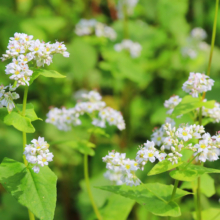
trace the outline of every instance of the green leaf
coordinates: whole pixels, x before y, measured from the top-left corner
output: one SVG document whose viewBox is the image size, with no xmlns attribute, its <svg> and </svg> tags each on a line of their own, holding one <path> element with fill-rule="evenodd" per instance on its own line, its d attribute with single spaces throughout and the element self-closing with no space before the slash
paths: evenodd
<svg viewBox="0 0 220 220">
<path fill-rule="evenodd" d="M 152 168 L 148 174 L 148 176 L 159 174 L 170 170 L 175 168 L 183 164 L 183 162 L 179 162 L 178 164 L 173 164 L 169 161 L 168 160 L 164 160 L 160 162 L 159 162 Z"/>
<path fill-rule="evenodd" d="M 185 114 L 195 109 L 199 108 L 203 106 L 207 108 L 214 108 L 215 101 L 214 100 L 206 102 L 202 102 L 199 98 L 193 98 L 192 96 L 188 95 L 189 96 L 185 96 L 179 104 L 175 107 L 173 112 L 172 115 L 174 117 L 179 116 L 177 115 Z"/>
<path fill-rule="evenodd" d="M 205 173 L 205 174 L 202 175 L 200 179 L 200 187 L 201 191 L 205 196 L 210 197 L 214 195 L 215 194 L 215 190 L 214 179 L 209 175 Z M 197 178 L 195 181 L 189 182 L 183 182 L 182 186 L 181 184 L 181 189 L 192 189 L 196 190 L 197 188 Z"/>
<path fill-rule="evenodd" d="M 205 220 L 220 220 L 220 209 L 218 208 L 209 208 L 207 209 L 202 211 L 202 219 Z M 197 220 L 196 212 L 193 212 L 193 219 Z"/>
<path fill-rule="evenodd" d="M 107 137 L 107 138 L 110 137 L 109 134 L 106 133 L 105 130 L 102 129 L 97 127 L 92 128 L 88 129 L 88 133 L 94 134 Z"/>
<path fill-rule="evenodd" d="M 94 156 L 95 155 L 95 151 L 92 148 L 96 147 L 95 146 L 94 144 L 88 141 L 84 140 L 76 141 L 72 141 L 72 140 L 70 141 L 65 141 L 55 142 L 52 144 L 59 144 L 61 146 L 66 145 L 64 146 L 68 146 L 74 149 L 74 150 L 78 150 L 79 152 L 83 154 L 87 154 L 91 156 Z"/>
<path fill-rule="evenodd" d="M 35 131 L 35 129 L 31 123 L 31 120 L 29 118 L 21 116 L 20 114 L 15 112 L 11 112 L 11 113 L 7 115 L 4 119 L 4 122 L 5 124 L 14 126 L 17 130 L 28 133 L 34 133 Z"/>
<path fill-rule="evenodd" d="M 30 103 L 29 103 L 26 105 L 25 116 L 31 120 L 32 121 L 39 120 L 43 120 L 40 118 L 38 118 L 34 110 L 34 106 Z M 23 108 L 23 104 L 17 104 L 17 108 L 20 109 L 18 110 L 22 112 Z"/>
<path fill-rule="evenodd" d="M 176 217 L 181 215 L 180 209 L 178 205 L 173 201 L 170 201 L 173 189 L 173 185 L 166 185 L 158 183 L 150 183 L 141 185 L 137 186 L 132 187 L 124 185 L 120 186 L 109 186 L 97 187 L 97 188 L 109 191 L 134 200 L 145 207 L 148 211 L 153 213 L 153 214 L 161 216 L 171 216 Z M 178 189 L 177 188 L 176 194 L 174 198 L 174 200 L 183 196 L 190 194 L 191 193 Z"/>
<path fill-rule="evenodd" d="M 0 108 L 0 118 L 3 122 L 5 116 L 8 115 L 8 112 L 6 108 Z"/>
<path fill-rule="evenodd" d="M 32 169 L 27 168 L 24 164 L 13 160 L 8 158 L 4 158 L 4 159 L 0 166 L 0 181 L 5 189 L 21 204 L 27 207 L 34 215 L 40 219 L 49 220 L 53 220 L 56 203 L 56 183 L 57 179 L 54 173 L 46 166 L 41 168 L 38 174 L 34 173 Z"/>
<path fill-rule="evenodd" d="M 199 177 L 200 176 L 206 173 L 220 173 L 220 170 L 209 168 L 208 168 L 201 166 L 197 165 L 193 165 L 191 164 L 186 167 L 185 167 L 187 163 L 183 163 L 185 164 L 181 166 L 180 165 L 179 170 L 174 170 L 170 172 L 170 176 L 175 179 L 183 181 L 192 181 Z"/>
<path fill-rule="evenodd" d="M 126 220 L 135 202 L 135 201 L 121 196 L 119 195 L 114 194 L 109 197 L 109 198 L 106 205 L 102 208 L 100 210 L 101 216 L 102 216 L 104 220 Z"/>
<path fill-rule="evenodd" d="M 202 125 L 204 126 L 215 121 L 214 120 L 213 118 L 203 118 L 202 121 Z"/>
<path fill-rule="evenodd" d="M 39 69 L 35 69 L 34 68 L 33 73 L 29 82 L 30 86 L 33 82 L 33 81 L 41 75 L 45 77 L 56 78 L 63 78 L 67 77 L 54 70 Z"/>
</svg>

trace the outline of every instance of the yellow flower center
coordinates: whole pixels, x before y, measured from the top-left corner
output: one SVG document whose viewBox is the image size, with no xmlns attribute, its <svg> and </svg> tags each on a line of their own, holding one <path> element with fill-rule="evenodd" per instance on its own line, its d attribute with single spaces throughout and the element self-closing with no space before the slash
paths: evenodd
<svg viewBox="0 0 220 220">
<path fill-rule="evenodd" d="M 205 150 L 206 146 L 205 144 L 201 144 L 200 146 L 203 150 L 204 148 Z"/>
<path fill-rule="evenodd" d="M 17 47 L 16 52 L 20 52 L 20 48 L 18 48 Z"/>
<path fill-rule="evenodd" d="M 148 153 L 149 158 L 150 157 L 153 157 L 154 154 L 152 153 Z"/>
<path fill-rule="evenodd" d="M 20 73 L 17 69 L 15 72 L 15 75 L 18 75 Z"/>
<path fill-rule="evenodd" d="M 157 137 L 157 140 L 160 141 L 161 139 L 161 137 Z"/>
<path fill-rule="evenodd" d="M 48 160 L 45 158 L 43 158 L 42 161 L 45 162 Z"/>
<path fill-rule="evenodd" d="M 35 47 L 34 50 L 34 51 L 38 51 L 39 49 L 39 47 Z"/>
<path fill-rule="evenodd" d="M 18 39 L 19 41 L 19 37 L 18 37 L 13 38 L 17 41 Z"/>
<path fill-rule="evenodd" d="M 182 132 L 183 137 L 184 136 L 187 136 L 187 132 Z"/>
<path fill-rule="evenodd" d="M 127 168 L 125 169 L 130 169 L 130 165 L 127 164 L 125 167 Z"/>
</svg>

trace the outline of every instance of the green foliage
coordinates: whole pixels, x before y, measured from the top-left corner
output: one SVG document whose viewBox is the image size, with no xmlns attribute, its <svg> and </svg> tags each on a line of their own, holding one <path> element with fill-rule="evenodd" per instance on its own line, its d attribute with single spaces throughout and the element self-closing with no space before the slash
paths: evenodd
<svg viewBox="0 0 220 220">
<path fill-rule="evenodd" d="M 202 175 L 201 174 L 200 181 L 200 189 L 203 194 L 208 197 L 209 197 L 213 196 L 216 192 L 215 191 L 214 179 L 209 175 L 206 173 Z M 181 189 L 193 189 L 195 191 L 197 188 L 197 178 L 195 181 L 189 182 L 183 182 L 182 186 L 181 184 Z"/>
<path fill-rule="evenodd" d="M 207 219 L 212 220 L 220 220 L 220 209 L 218 208 L 209 208 L 202 211 L 202 219 L 207 220 L 205 219 L 209 220 Z M 193 215 L 193 219 L 197 220 L 195 219 L 197 219 L 196 214 L 194 211 Z"/>
<path fill-rule="evenodd" d="M 39 69 L 35 69 L 34 68 L 33 73 L 29 82 L 30 86 L 33 82 L 33 81 L 41 75 L 45 77 L 54 78 L 63 78 L 67 77 L 54 70 Z"/>
<path fill-rule="evenodd" d="M 88 133 L 101 136 L 104 136 L 108 138 L 110 137 L 109 134 L 106 133 L 105 130 L 102 129 L 98 127 L 96 127 L 88 129 Z"/>
<path fill-rule="evenodd" d="M 63 146 L 68 146 L 73 149 L 78 151 L 83 154 L 87 154 L 91 156 L 94 156 L 95 155 L 95 151 L 91 148 L 94 148 L 95 146 L 94 144 L 88 141 L 84 140 L 75 141 L 69 140 L 71 141 L 62 141 L 52 142 L 51 145 L 57 144 L 58 145 L 62 147 Z"/>
<path fill-rule="evenodd" d="M 152 168 L 148 174 L 148 176 L 159 174 L 170 170 L 175 168 L 183 164 L 183 162 L 178 162 L 178 164 L 174 163 L 173 165 L 170 161 L 166 160 L 164 160 L 158 163 Z"/>
<path fill-rule="evenodd" d="M 113 194 L 108 198 L 107 203 L 105 206 L 100 209 L 101 216 L 106 220 L 126 220 L 135 202 L 135 201 L 121 196 L 119 195 Z"/>
<path fill-rule="evenodd" d="M 156 215 L 163 216 L 171 216 L 175 217 L 180 216 L 181 212 L 179 206 L 174 201 L 170 201 L 172 192 L 173 190 L 173 186 L 171 185 L 166 185 L 158 183 L 147 183 L 149 184 L 140 185 L 135 187 L 125 186 L 126 185 L 120 186 L 109 186 L 97 187 L 97 188 L 109 191 L 120 195 L 134 200 L 143 206 L 150 212 L 151 212 Z M 191 193 L 178 189 L 177 188 L 176 196 L 175 194 L 174 200 L 182 197 Z"/>
<path fill-rule="evenodd" d="M 34 108 L 33 104 L 29 103 L 26 105 L 25 116 L 31 120 L 32 121 L 39 120 L 43 120 L 39 118 L 38 118 L 34 110 Z M 23 104 L 18 104 L 16 105 L 20 112 L 22 112 L 23 108 Z"/>
<path fill-rule="evenodd" d="M 5 124 L 14 126 L 17 130 L 28 133 L 34 133 L 35 131 L 35 129 L 31 123 L 31 120 L 27 117 L 25 117 L 16 112 L 11 112 L 11 113 L 4 117 L 4 122 Z"/>
<path fill-rule="evenodd" d="M 53 172 L 46 166 L 41 168 L 40 172 L 38 174 L 34 173 L 32 169 L 26 167 L 24 164 L 8 158 L 5 158 L 0 166 L 0 181 L 9 193 L 21 204 L 25 206 L 29 209 L 40 219 L 44 219 L 51 220 L 53 219 L 56 202 L 56 183 L 57 179 Z"/>
<path fill-rule="evenodd" d="M 179 167 L 179 169 L 174 170 L 170 172 L 170 176 L 175 179 L 183 181 L 192 181 L 199 177 L 200 176 L 206 173 L 220 173 L 220 170 L 209 168 L 204 167 L 200 165 L 193 165 L 191 164 L 186 166 L 187 163 L 184 163 L 183 165 Z"/>
<path fill-rule="evenodd" d="M 214 108 L 215 101 L 214 100 L 205 102 L 202 102 L 200 98 L 193 98 L 192 96 L 188 95 L 186 96 L 185 96 L 179 104 L 175 107 L 173 112 L 172 115 L 174 117 L 179 116 L 177 115 L 185 114 L 192 111 L 193 110 L 199 108 L 203 106 L 210 109 Z"/>
</svg>

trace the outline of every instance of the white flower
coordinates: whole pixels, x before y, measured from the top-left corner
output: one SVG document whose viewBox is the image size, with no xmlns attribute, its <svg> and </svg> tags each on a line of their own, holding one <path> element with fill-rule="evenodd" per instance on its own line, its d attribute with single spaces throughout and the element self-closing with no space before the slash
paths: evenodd
<svg viewBox="0 0 220 220">
<path fill-rule="evenodd" d="M 64 57 L 68 57 L 69 55 L 64 44 L 59 42 L 53 44 L 41 42 L 40 40 L 32 40 L 33 36 L 32 35 L 28 36 L 27 34 L 19 33 L 15 33 L 14 36 L 10 38 L 9 43 L 7 47 L 8 49 L 4 55 L 3 53 L 2 61 L 12 58 L 12 62 L 7 65 L 5 70 L 6 74 L 10 74 L 9 78 L 16 81 L 20 85 L 29 85 L 30 78 L 34 72 L 29 68 L 29 64 L 30 60 L 35 66 L 35 64 L 39 67 L 45 64 L 49 65 L 52 61 L 53 54 L 57 53 L 61 53 Z"/>
<path fill-rule="evenodd" d="M 81 19 L 77 25 L 76 24 L 75 33 L 79 36 L 81 36 L 94 34 L 98 37 L 103 37 L 108 38 L 111 40 L 115 40 L 116 36 L 117 36 L 115 30 L 110 27 L 102 23 L 97 21 L 94 19 L 87 20 L 85 19 Z"/>
<path fill-rule="evenodd" d="M 205 30 L 201 28 L 197 27 L 195 28 L 191 31 L 191 36 L 197 40 L 204 40 L 207 36 L 207 34 Z"/>
<path fill-rule="evenodd" d="M 176 94 L 175 96 L 171 96 L 170 99 L 169 99 L 164 102 L 164 106 L 169 109 L 167 112 L 167 114 L 172 114 L 173 111 L 176 105 L 177 106 L 182 100 L 183 99 L 178 96 Z"/>
<path fill-rule="evenodd" d="M 131 41 L 131 40 L 126 39 L 121 42 L 122 43 L 115 44 L 114 48 L 117 52 L 121 52 L 120 51 L 124 50 L 129 52 L 131 57 L 134 58 L 135 58 L 139 57 L 141 53 L 142 47 L 139 43 Z"/>
<path fill-rule="evenodd" d="M 33 144 L 26 145 L 24 153 L 25 157 L 26 155 L 26 160 L 30 163 L 36 165 L 32 168 L 36 174 L 37 173 L 40 171 L 39 165 L 43 167 L 44 165 L 48 165 L 48 162 L 52 161 L 54 156 L 50 151 L 49 153 L 49 145 L 42 137 L 38 137 L 38 139 L 34 139 L 30 142 Z"/>
<path fill-rule="evenodd" d="M 183 127 L 185 128 L 178 128 L 177 131 L 177 136 L 185 141 L 187 141 L 192 138 L 191 130 L 187 127 Z"/>
<path fill-rule="evenodd" d="M 210 79 L 210 77 L 204 74 L 199 73 L 195 73 L 191 72 L 189 77 L 188 79 L 183 85 L 182 89 L 186 92 L 191 94 L 193 98 L 194 97 L 198 97 L 198 94 L 201 93 L 209 91 L 214 84 L 214 80 Z"/>
</svg>

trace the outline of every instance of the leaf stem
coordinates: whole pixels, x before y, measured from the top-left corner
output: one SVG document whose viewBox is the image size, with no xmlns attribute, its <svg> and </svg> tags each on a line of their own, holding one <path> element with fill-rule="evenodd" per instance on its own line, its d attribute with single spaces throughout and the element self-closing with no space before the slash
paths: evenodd
<svg viewBox="0 0 220 220">
<path fill-rule="evenodd" d="M 88 155 L 86 154 L 84 154 L 84 175 L 86 183 L 86 185 L 88 193 L 92 206 L 97 218 L 99 219 L 97 220 L 102 220 L 102 218 L 96 205 L 93 197 L 92 194 L 90 186 L 89 178 L 88 167 Z"/>
<path fill-rule="evenodd" d="M 215 15 L 213 25 L 212 34 L 211 47 L 210 51 L 209 60 L 207 72 L 208 77 L 210 75 L 211 65 L 213 54 L 214 47 L 216 34 L 217 20 L 218 14 L 218 10 L 219 0 L 216 0 L 215 11 Z M 206 94 L 206 92 L 204 92 L 203 95 L 202 99 L 204 99 Z"/>
<path fill-rule="evenodd" d="M 24 90 L 23 104 L 22 115 L 23 116 L 25 116 L 26 106 L 27 100 L 28 90 L 28 86 L 26 86 Z M 26 133 L 24 132 L 22 132 L 23 138 L 23 152 L 26 146 L 27 141 L 26 140 Z M 35 220 L 35 217 L 33 213 L 28 209 L 29 219 L 31 220 Z M 25 155 L 23 155 L 23 160 L 26 167 L 28 166 L 28 163 L 26 159 Z"/>
<path fill-rule="evenodd" d="M 174 199 L 176 192 L 178 186 L 179 180 L 175 180 L 173 191 L 171 197 L 170 202 Z"/>
</svg>

